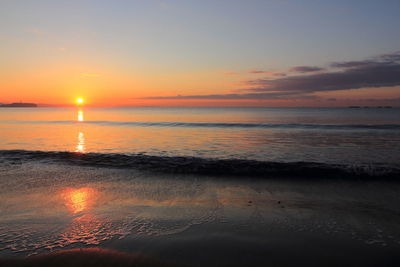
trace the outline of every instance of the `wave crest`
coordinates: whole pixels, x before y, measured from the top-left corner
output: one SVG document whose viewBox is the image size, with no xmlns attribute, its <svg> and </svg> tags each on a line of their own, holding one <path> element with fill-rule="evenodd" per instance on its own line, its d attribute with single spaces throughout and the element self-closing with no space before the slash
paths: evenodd
<svg viewBox="0 0 400 267">
<path fill-rule="evenodd" d="M 212 159 L 193 157 L 170 157 L 154 156 L 139 154 L 122 154 L 82 153 L 47 151 L 7 150 L 2 150 L 0 153 L 0 158 L 2 162 L 7 162 L 20 163 L 32 161 L 44 161 L 50 163 L 60 163 L 84 166 L 88 166 L 114 168 L 124 168 L 166 173 L 181 173 L 192 174 L 215 175 L 237 176 L 242 177 L 261 177 L 266 178 L 281 177 L 304 178 L 346 178 L 373 179 L 377 178 L 384 179 L 394 179 L 398 180 L 400 177 L 400 168 L 391 166 L 376 165 L 352 165 L 332 164 L 313 162 L 272 162 L 237 159 Z"/>
</svg>

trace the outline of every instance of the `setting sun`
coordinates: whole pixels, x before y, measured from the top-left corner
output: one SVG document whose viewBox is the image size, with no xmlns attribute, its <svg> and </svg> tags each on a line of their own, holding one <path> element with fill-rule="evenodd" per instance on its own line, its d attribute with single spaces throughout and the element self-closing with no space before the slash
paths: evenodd
<svg viewBox="0 0 400 267">
<path fill-rule="evenodd" d="M 77 98 L 76 101 L 77 104 L 80 105 L 84 103 L 84 99 L 82 98 Z"/>
</svg>

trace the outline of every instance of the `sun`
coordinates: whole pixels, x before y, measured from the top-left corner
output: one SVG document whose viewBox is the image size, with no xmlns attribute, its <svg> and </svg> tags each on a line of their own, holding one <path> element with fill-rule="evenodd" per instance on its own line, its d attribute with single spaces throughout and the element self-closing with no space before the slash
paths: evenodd
<svg viewBox="0 0 400 267">
<path fill-rule="evenodd" d="M 79 105 L 82 105 L 84 103 L 84 99 L 79 97 L 79 98 L 76 99 L 76 103 Z"/>
</svg>

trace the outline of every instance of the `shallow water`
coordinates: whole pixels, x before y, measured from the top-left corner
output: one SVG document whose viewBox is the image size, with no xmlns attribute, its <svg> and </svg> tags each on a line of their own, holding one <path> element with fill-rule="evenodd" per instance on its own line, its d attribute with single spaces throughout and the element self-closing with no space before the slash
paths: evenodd
<svg viewBox="0 0 400 267">
<path fill-rule="evenodd" d="M 398 184 L 385 182 L 303 181 L 299 183 L 288 180 L 233 180 L 229 178 L 220 178 L 180 175 L 158 175 L 151 173 L 122 169 L 110 169 L 39 163 L 25 163 L 8 165 L 3 164 L 0 174 L 0 255 L 28 255 L 52 251 L 58 249 L 98 245 L 107 246 L 106 242 L 135 237 L 150 237 L 162 240 L 163 236 L 178 236 L 196 227 L 215 227 L 215 225 L 229 226 L 233 237 L 238 230 L 243 233 L 273 231 L 316 233 L 328 240 L 333 237 L 343 237 L 350 238 L 363 245 L 400 247 L 399 206 Z"/>
</svg>

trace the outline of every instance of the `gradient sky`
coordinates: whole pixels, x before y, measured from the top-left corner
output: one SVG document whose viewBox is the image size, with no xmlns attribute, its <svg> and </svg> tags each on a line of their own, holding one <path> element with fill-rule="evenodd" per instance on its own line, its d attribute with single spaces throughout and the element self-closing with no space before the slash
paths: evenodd
<svg viewBox="0 0 400 267">
<path fill-rule="evenodd" d="M 366 1 L 255 1 L 217 0 L 211 1 L 156 1 L 92 0 L 44 1 L 0 0 L 0 103 L 20 101 L 69 106 L 77 96 L 85 98 L 88 105 L 101 106 L 301 106 L 390 105 L 400 106 L 400 1 Z"/>
</svg>

